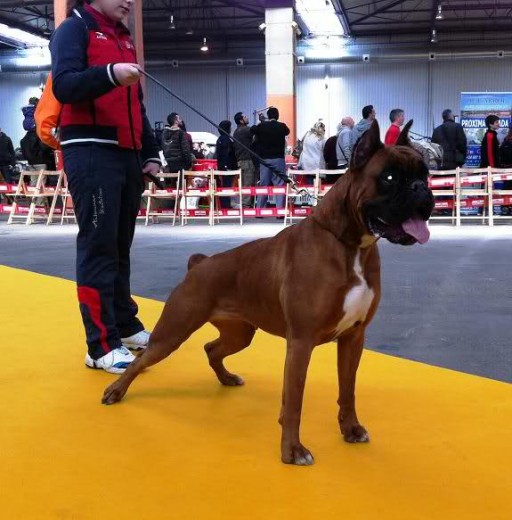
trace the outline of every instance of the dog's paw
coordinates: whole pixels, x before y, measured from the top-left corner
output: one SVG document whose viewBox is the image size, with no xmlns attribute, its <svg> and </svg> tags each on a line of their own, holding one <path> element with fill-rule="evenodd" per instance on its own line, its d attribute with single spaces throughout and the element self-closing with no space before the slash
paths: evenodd
<svg viewBox="0 0 512 520">
<path fill-rule="evenodd" d="M 244 385 L 244 379 L 239 376 L 235 374 L 230 373 L 226 373 L 221 376 L 219 376 L 219 381 L 220 381 L 222 385 L 229 386 L 240 386 Z"/>
<path fill-rule="evenodd" d="M 352 443 L 366 443 L 370 441 L 370 438 L 368 433 L 364 427 L 360 425 L 356 425 L 343 430 L 343 434 L 345 442 Z"/>
<path fill-rule="evenodd" d="M 106 389 L 103 396 L 102 400 L 102 404 L 109 405 L 114 404 L 118 402 L 122 399 L 126 392 L 124 388 L 116 382 L 115 382 Z"/>
<path fill-rule="evenodd" d="M 308 466 L 314 464 L 314 458 L 311 452 L 301 444 L 282 449 L 282 462 L 286 464 L 291 464 L 303 466 Z"/>
</svg>

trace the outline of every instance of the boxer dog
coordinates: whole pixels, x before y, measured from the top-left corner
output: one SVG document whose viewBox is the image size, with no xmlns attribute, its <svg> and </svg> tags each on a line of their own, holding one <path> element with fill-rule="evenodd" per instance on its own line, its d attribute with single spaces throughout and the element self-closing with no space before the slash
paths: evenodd
<svg viewBox="0 0 512 520">
<path fill-rule="evenodd" d="M 375 314 L 380 299 L 380 266 L 377 240 L 382 237 L 395 244 L 408 245 L 427 242 L 429 233 L 426 223 L 433 209 L 433 196 L 428 187 L 428 170 L 421 157 L 410 145 L 408 133 L 412 120 L 406 125 L 394 147 L 383 147 L 378 124 L 376 120 L 354 148 L 349 171 L 334 185 L 308 218 L 273 237 L 254 241 L 211 257 L 196 254 L 190 258 L 186 278 L 171 294 L 151 336 L 148 348 L 132 363 L 121 377 L 105 390 L 102 403 L 110 405 L 121 400 L 133 380 L 146 368 L 166 358 L 207 321 L 219 330 L 219 337 L 204 346 L 209 362 L 221 384 L 230 386 L 243 385 L 243 379 L 225 369 L 223 359 L 249 346 L 257 329 L 285 338 L 287 346 L 281 411 L 279 421 L 282 427 L 281 450 L 282 462 L 309 466 L 314 460 L 312 454 L 300 441 L 299 430 L 304 388 L 308 366 L 314 346 L 337 340 L 339 391 L 339 426 L 345 441 L 351 443 L 369 442 L 368 431 L 359 423 L 355 407 L 355 381 L 364 341 L 365 330 Z"/>
</svg>

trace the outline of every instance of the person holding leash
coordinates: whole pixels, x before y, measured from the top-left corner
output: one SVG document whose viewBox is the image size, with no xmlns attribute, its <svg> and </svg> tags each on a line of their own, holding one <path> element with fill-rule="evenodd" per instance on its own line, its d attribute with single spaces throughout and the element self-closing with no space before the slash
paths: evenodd
<svg viewBox="0 0 512 520">
<path fill-rule="evenodd" d="M 54 33 L 50 43 L 52 62 L 53 93 L 62 106 L 59 130 L 64 162 L 79 228 L 77 240 L 77 272 L 78 298 L 86 335 L 88 350 L 85 360 L 87 366 L 118 374 L 123 372 L 135 358 L 128 348 L 145 349 L 150 336 L 137 316 L 138 308 L 131 296 L 130 283 L 130 250 L 144 185 L 144 174 L 157 174 L 160 170 L 159 149 L 145 111 L 134 45 L 124 22 L 135 0 L 92 0 L 87 3 L 79 0 L 69 17 Z"/>
</svg>

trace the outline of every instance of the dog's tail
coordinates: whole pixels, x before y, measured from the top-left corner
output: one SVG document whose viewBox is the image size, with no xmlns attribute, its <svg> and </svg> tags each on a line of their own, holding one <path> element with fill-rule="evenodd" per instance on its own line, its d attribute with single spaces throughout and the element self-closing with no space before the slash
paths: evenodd
<svg viewBox="0 0 512 520">
<path fill-rule="evenodd" d="M 208 258 L 207 255 L 201 254 L 194 254 L 189 258 L 188 263 L 188 270 L 190 270 L 196 265 L 203 261 L 204 259 Z"/>
</svg>

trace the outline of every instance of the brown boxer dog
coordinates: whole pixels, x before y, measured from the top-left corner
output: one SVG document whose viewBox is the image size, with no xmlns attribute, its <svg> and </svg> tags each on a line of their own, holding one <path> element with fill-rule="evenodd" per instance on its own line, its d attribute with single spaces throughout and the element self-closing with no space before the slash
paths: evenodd
<svg viewBox="0 0 512 520">
<path fill-rule="evenodd" d="M 410 145 L 408 137 L 411 120 L 401 134 L 395 147 L 383 147 L 377 121 L 362 137 L 354 150 L 349 171 L 335 184 L 309 217 L 298 224 L 287 228 L 274 237 L 254 241 L 215 256 L 193 255 L 189 261 L 189 270 L 184 281 L 173 291 L 152 334 L 148 348 L 131 364 L 123 375 L 104 391 L 103 404 L 112 404 L 121 400 L 131 383 L 144 369 L 166 358 L 207 321 L 219 330 L 219 337 L 205 346 L 210 365 L 223 385 L 235 386 L 244 384 L 242 378 L 229 372 L 222 363 L 225 358 L 249 346 L 257 328 L 284 338 L 287 342 L 282 405 L 279 421 L 282 426 L 281 454 L 283 463 L 311 465 L 314 457 L 300 441 L 299 430 L 304 388 L 309 361 L 314 347 L 337 339 L 339 390 L 339 425 L 345 442 L 369 442 L 369 434 L 357 419 L 354 396 L 356 375 L 363 347 L 365 330 L 375 314 L 380 296 L 380 263 L 376 241 L 383 237 L 393 243 L 407 245 L 426 242 L 430 236 L 426 224 L 433 208 L 433 196 L 428 187 L 428 170 L 421 157 Z"/>
</svg>

